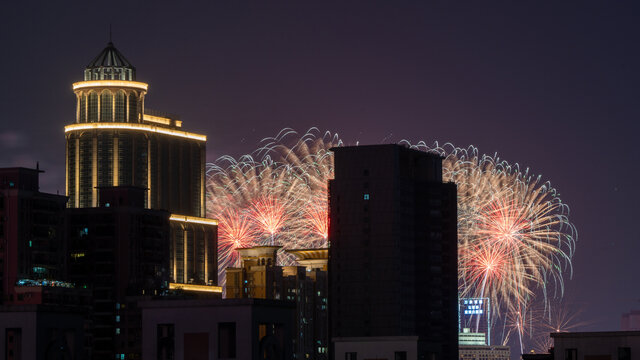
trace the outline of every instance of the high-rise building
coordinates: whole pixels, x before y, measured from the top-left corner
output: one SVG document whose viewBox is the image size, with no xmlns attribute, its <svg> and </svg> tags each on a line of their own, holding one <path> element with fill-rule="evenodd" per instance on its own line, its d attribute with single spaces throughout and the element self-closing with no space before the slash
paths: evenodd
<svg viewBox="0 0 640 360">
<path fill-rule="evenodd" d="M 67 197 L 59 195 L 39 192 L 39 169 L 17 168 L 2 168 L 0 172 L 0 333 L 4 337 L 0 344 L 0 354 L 7 359 L 85 358 L 87 351 L 84 340 L 84 328 L 90 295 L 87 290 L 77 288 L 71 283 L 64 281 L 66 277 L 65 209 Z"/>
<path fill-rule="evenodd" d="M 182 122 L 174 116 L 161 115 L 145 108 L 145 97 L 149 84 L 136 81 L 136 68 L 110 43 L 84 70 L 84 81 L 73 83 L 73 90 L 77 99 L 75 123 L 65 127 L 66 137 L 66 185 L 70 208 L 96 207 L 98 203 L 97 188 L 108 186 L 136 186 L 146 188 L 145 203 L 148 208 L 161 209 L 183 215 L 205 217 L 204 197 L 206 136 L 187 132 L 182 129 Z"/>
<path fill-rule="evenodd" d="M 141 312 L 136 304 L 139 299 L 159 294 L 169 286 L 169 212 L 144 208 L 144 189 L 133 187 L 110 187 L 100 189 L 100 206 L 93 208 L 68 209 L 69 280 L 79 286 L 89 289 L 92 294 L 89 331 L 90 329 L 91 359 L 110 359 L 124 355 L 126 359 L 140 357 L 142 336 L 141 331 Z"/>
<path fill-rule="evenodd" d="M 67 200 L 65 196 L 39 192 L 39 176 L 40 170 L 23 168 L 2 168 L 0 174 L 0 303 L 24 304 L 36 301 L 29 290 L 37 292 L 34 286 L 27 288 L 20 286 L 21 282 L 30 283 L 45 279 L 50 281 L 64 279 L 66 262 L 64 242 L 64 208 Z"/>
<path fill-rule="evenodd" d="M 314 359 L 319 360 L 328 359 L 327 298 L 327 249 L 295 249 L 286 251 L 295 257 L 297 262 L 301 266 L 277 266 L 277 253 L 281 246 L 255 246 L 257 247 L 239 249 L 241 268 L 226 268 L 226 292 L 227 298 L 241 298 L 278 299 L 295 303 L 296 307 L 293 336 L 294 350 L 293 359 Z M 260 337 L 266 335 L 261 332 Z"/>
<path fill-rule="evenodd" d="M 394 359 L 453 359 L 457 358 L 457 208 L 455 183 L 442 183 L 442 160 L 440 156 L 395 145 L 375 145 L 335 148 L 335 179 L 329 181 L 329 293 L 330 331 L 335 359 L 389 358 Z"/>
<path fill-rule="evenodd" d="M 84 70 L 84 81 L 74 83 L 73 88 L 77 101 L 75 120 L 73 124 L 65 126 L 66 146 L 66 192 L 69 199 L 68 208 L 96 208 L 99 203 L 99 188 L 106 187 L 129 186 L 144 188 L 144 208 L 165 210 L 170 213 L 170 275 L 173 282 L 207 285 L 217 285 L 217 220 L 206 219 L 205 194 L 205 156 L 206 136 L 184 131 L 178 117 L 145 109 L 145 96 L 148 90 L 148 83 L 136 81 L 136 69 L 111 42 Z"/>
<path fill-rule="evenodd" d="M 136 68 L 110 43 L 85 69 L 83 81 L 74 83 L 73 88 L 77 101 L 75 123 L 65 126 L 66 148 L 66 189 L 68 198 L 68 257 L 71 281 L 87 287 L 93 293 L 89 327 L 92 359 L 139 358 L 141 353 L 141 312 L 137 306 L 139 299 L 158 295 L 172 288 L 214 296 L 222 293 L 217 285 L 217 220 L 205 218 L 205 156 L 206 136 L 184 131 L 178 117 L 148 110 L 144 106 L 149 84 L 136 81 Z"/>
</svg>

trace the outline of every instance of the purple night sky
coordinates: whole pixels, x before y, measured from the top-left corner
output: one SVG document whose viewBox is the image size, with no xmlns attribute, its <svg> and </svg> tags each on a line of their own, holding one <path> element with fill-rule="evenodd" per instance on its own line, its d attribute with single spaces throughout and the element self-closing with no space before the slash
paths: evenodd
<svg viewBox="0 0 640 360">
<path fill-rule="evenodd" d="M 634 2 L 479 2 L 464 5 L 458 2 L 360 1 L 228 1 L 215 5 L 204 2 L 176 7 L 176 2 L 136 1 L 107 3 L 30 1 L 5 4 L 0 12 L 0 64 L 3 71 L 0 89 L 0 166 L 35 167 L 36 160 L 46 172 L 41 178 L 43 191 L 64 193 L 64 125 L 72 123 L 76 106 L 70 83 L 81 80 L 84 67 L 106 46 L 111 23 L 115 46 L 137 67 L 137 79 L 151 84 L 146 102 L 148 108 L 180 114 L 186 130 L 208 135 L 208 162 L 224 154 L 236 155 L 254 150 L 260 139 L 277 134 L 280 129 L 288 126 L 302 132 L 313 126 L 338 133 L 347 144 L 393 142 L 403 139 L 448 142 L 464 147 L 473 143 L 484 153 L 498 153 L 501 158 L 524 167 L 550 181 L 571 208 L 571 219 L 579 231 L 573 279 L 566 281 L 566 300 L 584 310 L 581 320 L 590 324 L 577 330 L 619 330 L 621 313 L 640 308 L 637 274 L 640 238 L 634 224 L 639 218 L 640 192 L 635 184 L 640 176 L 639 152 L 636 143 L 640 127 L 640 46 L 640 7 Z"/>
</svg>

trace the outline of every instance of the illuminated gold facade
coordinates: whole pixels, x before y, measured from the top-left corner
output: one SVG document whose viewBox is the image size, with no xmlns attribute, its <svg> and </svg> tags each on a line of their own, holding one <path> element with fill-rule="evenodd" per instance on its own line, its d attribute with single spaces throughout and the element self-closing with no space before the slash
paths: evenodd
<svg viewBox="0 0 640 360">
<path fill-rule="evenodd" d="M 137 186 L 147 188 L 145 200 L 147 208 L 162 209 L 179 214 L 198 217 L 205 217 L 204 198 L 206 136 L 182 131 L 182 122 L 174 117 L 155 113 L 145 109 L 145 97 L 149 85 L 135 80 L 135 68 L 110 44 L 85 70 L 84 81 L 74 83 L 73 88 L 77 101 L 75 123 L 65 127 L 66 145 L 66 192 L 69 198 L 68 206 L 73 208 L 96 207 L 98 203 L 97 188 L 111 186 Z"/>
<path fill-rule="evenodd" d="M 176 283 L 211 285 L 217 284 L 217 220 L 206 219 L 205 192 L 205 177 L 206 135 L 184 131 L 180 120 L 175 116 L 153 111 L 145 108 L 145 97 L 149 87 L 147 83 L 136 81 L 136 69 L 111 43 L 85 68 L 83 81 L 74 83 L 72 87 L 77 103 L 74 123 L 65 126 L 66 150 L 66 193 L 69 198 L 67 206 L 73 208 L 99 207 L 98 189 L 104 187 L 133 186 L 145 189 L 145 208 L 168 211 L 172 214 L 170 220 L 170 258 L 171 280 Z"/>
<path fill-rule="evenodd" d="M 241 268 L 226 268 L 226 298 L 248 298 L 279 299 L 296 302 L 294 347 L 295 359 L 309 359 L 324 360 L 328 359 L 328 338 L 327 283 L 328 249 L 294 249 L 285 251 L 295 257 L 298 266 L 277 266 L 277 254 L 281 246 L 257 246 L 253 247 L 237 249 L 240 257 Z"/>
</svg>

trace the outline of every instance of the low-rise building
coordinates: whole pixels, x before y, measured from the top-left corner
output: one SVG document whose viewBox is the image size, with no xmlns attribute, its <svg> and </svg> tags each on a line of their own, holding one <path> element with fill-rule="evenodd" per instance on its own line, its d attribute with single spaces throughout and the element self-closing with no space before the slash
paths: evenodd
<svg viewBox="0 0 640 360">
<path fill-rule="evenodd" d="M 550 334 L 554 343 L 553 356 L 554 360 L 636 360 L 640 359 L 640 331 L 612 331 L 610 332 L 555 332 Z"/>
<path fill-rule="evenodd" d="M 141 302 L 143 331 L 142 346 L 142 359 L 157 360 L 165 360 L 249 359 L 292 360 L 292 348 L 291 335 L 294 330 L 294 315 L 295 307 L 294 303 L 277 300 L 255 299 L 197 299 L 195 300 L 157 300 Z"/>
<path fill-rule="evenodd" d="M 495 346 L 477 345 L 459 345 L 459 360 L 510 360 L 510 350 L 509 346 Z"/>
<path fill-rule="evenodd" d="M 69 359 L 88 359 L 87 349 L 85 345 L 85 337 L 84 328 L 86 313 L 86 308 L 76 306 L 54 305 L 31 305 L 10 305 L 0 306 L 0 333 L 3 339 L 0 343 L 0 354 L 4 354 L 4 359 L 11 360 Z"/>
</svg>

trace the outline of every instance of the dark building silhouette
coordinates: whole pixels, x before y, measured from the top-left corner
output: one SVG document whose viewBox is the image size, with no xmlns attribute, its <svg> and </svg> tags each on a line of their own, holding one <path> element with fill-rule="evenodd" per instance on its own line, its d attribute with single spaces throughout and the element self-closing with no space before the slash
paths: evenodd
<svg viewBox="0 0 640 360">
<path fill-rule="evenodd" d="M 0 172 L 0 296 L 0 352 L 4 359 L 52 359 L 85 358 L 88 353 L 84 336 L 90 293 L 66 281 L 67 270 L 65 234 L 65 210 L 67 197 L 58 195 L 39 192 L 39 169 L 16 168 L 2 168 Z"/>
<path fill-rule="evenodd" d="M 335 359 L 389 358 L 400 359 L 457 359 L 457 211 L 455 183 L 442 183 L 442 160 L 440 156 L 393 145 L 375 145 L 333 148 L 335 155 L 335 179 L 329 182 L 330 219 L 329 224 L 329 291 L 330 331 Z"/>
<path fill-rule="evenodd" d="M 140 357 L 142 336 L 141 331 L 141 313 L 136 303 L 139 299 L 158 295 L 167 288 L 170 280 L 169 263 L 169 213 L 162 210 L 153 210 L 144 208 L 145 189 L 132 187 L 109 187 L 99 189 L 100 207 L 92 208 L 68 209 L 69 280 L 79 286 L 88 288 L 92 294 L 92 307 L 90 315 L 91 355 L 93 359 L 113 359 L 124 354 L 125 358 Z"/>
<path fill-rule="evenodd" d="M 64 210 L 68 199 L 64 196 L 39 192 L 39 176 L 40 170 L 23 168 L 2 168 L 0 173 L 0 299 L 2 303 L 22 304 L 31 303 L 38 303 L 37 295 L 31 296 L 28 291 L 15 290 L 19 281 L 58 280 L 64 279 L 66 262 L 64 242 Z"/>
</svg>

